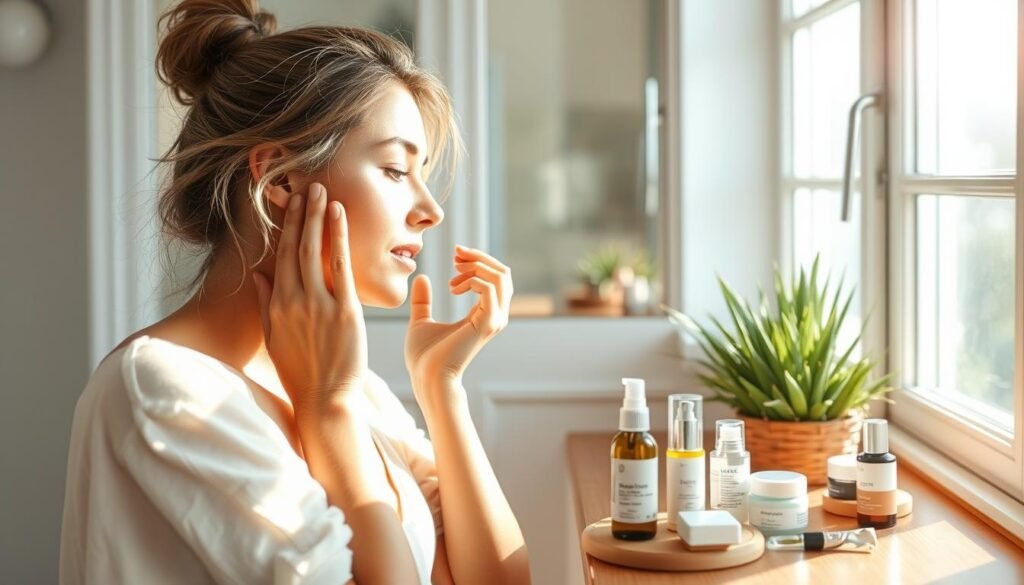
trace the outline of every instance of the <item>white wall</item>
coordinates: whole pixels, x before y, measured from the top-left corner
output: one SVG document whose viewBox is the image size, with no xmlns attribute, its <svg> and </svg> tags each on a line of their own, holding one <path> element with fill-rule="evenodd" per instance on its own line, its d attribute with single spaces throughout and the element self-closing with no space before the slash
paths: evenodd
<svg viewBox="0 0 1024 585">
<path fill-rule="evenodd" d="M 84 12 L 83 0 L 45 0 L 54 17 L 52 43 L 42 60 L 25 70 L 0 69 L 0 261 L 0 491 L 0 583 L 37 585 L 56 582 L 67 445 L 74 404 L 88 376 L 88 292 L 86 172 L 86 110 Z"/>
<path fill-rule="evenodd" d="M 712 2 L 683 2 L 683 104 L 684 282 L 684 308 L 697 317 L 710 310 L 723 318 L 726 310 L 715 278 L 718 273 L 741 295 L 754 300 L 758 283 L 771 290 L 772 265 L 779 257 L 779 230 L 778 183 L 780 163 L 778 77 L 776 38 L 778 2 L 762 0 L 716 0 Z"/>
</svg>

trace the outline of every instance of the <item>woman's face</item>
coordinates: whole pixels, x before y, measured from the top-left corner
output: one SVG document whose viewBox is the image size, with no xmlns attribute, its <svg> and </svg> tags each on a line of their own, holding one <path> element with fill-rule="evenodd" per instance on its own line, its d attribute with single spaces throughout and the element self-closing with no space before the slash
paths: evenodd
<svg viewBox="0 0 1024 585">
<path fill-rule="evenodd" d="M 423 232 L 441 223 L 444 213 L 425 185 L 423 174 L 425 164 L 436 162 L 425 160 L 427 143 L 421 113 L 411 94 L 403 85 L 395 83 L 376 102 L 360 126 L 347 134 L 339 151 L 324 175 L 314 178 L 326 187 L 328 202 L 336 199 L 344 205 L 348 220 L 351 265 L 358 295 L 363 305 L 391 308 L 401 305 L 407 296 L 409 278 L 416 269 L 415 257 L 423 246 Z M 330 236 L 326 227 L 322 247 L 326 287 L 333 293 L 333 281 L 330 265 Z"/>
</svg>

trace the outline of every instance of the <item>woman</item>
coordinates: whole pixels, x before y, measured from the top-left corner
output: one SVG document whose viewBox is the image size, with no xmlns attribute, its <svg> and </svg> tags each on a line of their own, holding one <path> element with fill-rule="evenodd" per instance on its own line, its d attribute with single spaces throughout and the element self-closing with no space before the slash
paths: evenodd
<svg viewBox="0 0 1024 585">
<path fill-rule="evenodd" d="M 388 37 L 358 28 L 310 27 L 274 34 L 275 20 L 250 0 L 183 0 L 160 19 L 167 26 L 157 56 L 159 75 L 189 109 L 181 133 L 165 161 L 173 162 L 173 177 L 159 204 L 165 232 L 211 250 L 194 282 L 201 287 L 177 312 L 127 338 L 96 368 L 76 407 L 69 458 L 60 565 L 61 583 L 327 583 L 529 583 L 529 570 L 522 532 L 497 482 L 469 415 L 462 374 L 481 347 L 506 325 L 512 286 L 509 268 L 482 251 L 457 247 L 453 258 L 458 274 L 449 284 L 452 294 L 476 293 L 479 302 L 463 320 L 445 325 L 431 319 L 431 286 L 425 275 L 408 284 L 425 231 L 441 223 L 444 214 L 424 183 L 442 155 L 454 166 L 459 144 L 449 97 L 437 80 L 416 67 L 406 47 Z M 412 296 L 404 359 L 431 437 L 429 441 L 384 382 L 369 370 L 362 306 L 396 307 Z"/>
</svg>

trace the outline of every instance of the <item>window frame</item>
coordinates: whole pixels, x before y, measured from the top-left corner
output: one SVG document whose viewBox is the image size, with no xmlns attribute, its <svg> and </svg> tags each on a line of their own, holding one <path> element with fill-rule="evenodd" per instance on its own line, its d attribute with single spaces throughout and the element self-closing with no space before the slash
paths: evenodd
<svg viewBox="0 0 1024 585">
<path fill-rule="evenodd" d="M 1024 495 L 1024 424 L 1024 310 L 1024 210 L 1020 169 L 1024 167 L 1024 125 L 1024 89 L 1021 59 L 1017 65 L 1017 169 L 1014 175 L 942 176 L 922 176 L 914 173 L 915 141 L 906 138 L 915 136 L 914 53 L 906 49 L 914 44 L 915 0 L 900 0 L 889 4 L 887 37 L 891 55 L 888 80 L 890 167 L 889 228 L 890 370 L 896 371 L 898 378 L 889 412 L 895 423 L 961 463 L 972 471 L 1020 500 Z M 918 194 L 1010 196 L 1016 199 L 1015 309 L 1014 429 L 1012 435 L 984 420 L 952 412 L 957 400 L 913 387 L 903 372 L 910 372 L 916 358 L 916 226 L 915 201 Z M 1024 7 L 1018 0 L 1018 32 L 1022 27 Z M 1018 56 L 1022 45 L 1022 35 L 1018 33 Z"/>
<path fill-rule="evenodd" d="M 794 199 L 798 188 L 842 190 L 843 179 L 799 178 L 794 175 L 794 154 L 793 37 L 796 31 L 827 18 L 855 3 L 860 4 L 860 95 L 875 93 L 885 96 L 885 38 L 886 0 L 828 0 L 796 17 L 791 16 L 791 0 L 780 0 L 779 13 L 781 129 L 779 133 L 782 149 L 779 195 L 781 199 L 780 212 L 781 267 L 784 273 L 791 274 L 795 271 L 795 234 Z M 860 266 L 861 282 L 856 284 L 864 314 L 871 317 L 861 337 L 862 351 L 879 359 L 880 365 L 872 376 L 880 376 L 883 368 L 889 368 L 885 361 L 887 338 L 888 312 L 886 261 L 887 191 L 885 124 L 885 100 L 883 96 L 881 107 L 867 108 L 862 114 L 858 155 L 860 164 L 852 185 L 854 192 L 859 194 L 859 210 L 861 224 L 860 239 Z M 884 404 L 871 407 L 873 415 L 881 416 L 885 414 Z"/>
</svg>

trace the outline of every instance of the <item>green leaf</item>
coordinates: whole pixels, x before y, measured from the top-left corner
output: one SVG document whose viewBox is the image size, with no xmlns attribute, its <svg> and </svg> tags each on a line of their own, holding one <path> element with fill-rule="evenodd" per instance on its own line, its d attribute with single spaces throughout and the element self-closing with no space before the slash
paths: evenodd
<svg viewBox="0 0 1024 585">
<path fill-rule="evenodd" d="M 854 372 L 847 380 L 843 388 L 828 411 L 828 419 L 835 419 L 844 415 L 851 406 L 853 401 L 857 396 L 857 391 L 863 391 L 862 385 L 865 378 L 871 367 L 871 363 L 865 360 L 857 363 L 854 368 Z"/>
<path fill-rule="evenodd" d="M 800 418 L 806 417 L 808 413 L 808 408 L 805 395 L 792 375 L 787 370 L 784 375 L 787 392 L 790 406 L 795 414 Z"/>
<path fill-rule="evenodd" d="M 810 410 L 809 419 L 816 421 L 821 420 L 826 420 L 827 410 L 832 403 L 832 401 L 825 401 L 814 405 Z"/>
<path fill-rule="evenodd" d="M 738 378 L 741 385 L 750 397 L 752 401 L 759 405 L 762 405 L 760 412 L 763 412 L 763 405 L 766 402 L 770 400 L 770 397 L 754 385 L 744 378 Z"/>
<path fill-rule="evenodd" d="M 764 406 L 779 415 L 783 419 L 787 419 L 795 421 L 799 420 L 788 404 L 783 400 L 777 399 L 765 403 Z"/>
</svg>

